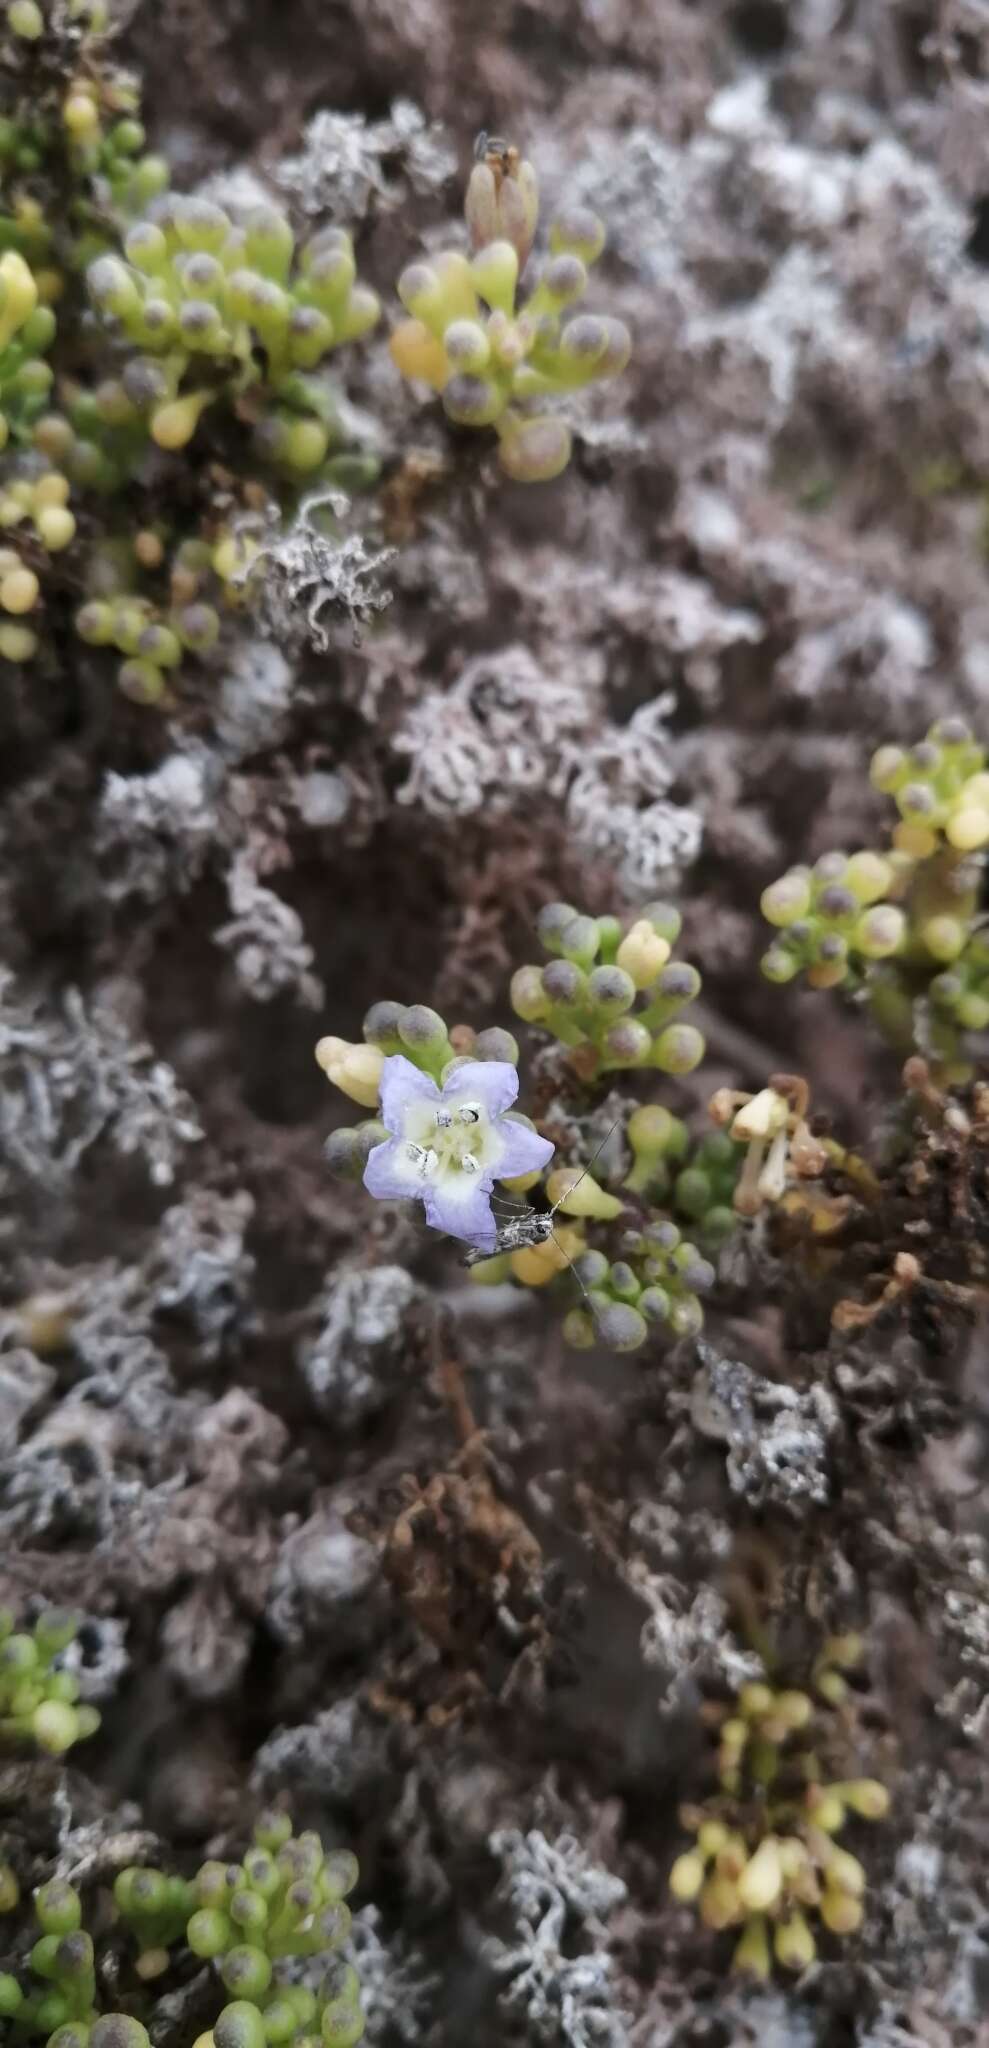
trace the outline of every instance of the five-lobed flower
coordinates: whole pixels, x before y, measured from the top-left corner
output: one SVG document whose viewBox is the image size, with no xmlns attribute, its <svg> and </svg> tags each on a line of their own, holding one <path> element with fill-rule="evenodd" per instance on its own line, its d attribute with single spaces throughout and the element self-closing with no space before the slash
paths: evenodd
<svg viewBox="0 0 989 2048">
<path fill-rule="evenodd" d="M 510 1112 L 518 1094 L 519 1076 L 510 1062 L 461 1060 L 448 1068 L 441 1086 L 399 1053 L 383 1060 L 380 1085 L 381 1119 L 391 1136 L 371 1151 L 364 1171 L 364 1185 L 376 1198 L 422 1200 L 430 1226 L 491 1252 L 497 1245 L 497 1225 L 491 1208 L 493 1183 L 540 1171 L 553 1155 L 554 1145 Z"/>
</svg>

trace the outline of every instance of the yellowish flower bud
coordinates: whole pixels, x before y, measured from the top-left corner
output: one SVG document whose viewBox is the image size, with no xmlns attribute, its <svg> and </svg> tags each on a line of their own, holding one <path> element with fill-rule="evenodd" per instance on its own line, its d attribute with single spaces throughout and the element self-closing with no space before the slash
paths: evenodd
<svg viewBox="0 0 989 2048">
<path fill-rule="evenodd" d="M 775 1929 L 774 1946 L 776 1957 L 783 1967 L 794 1970 L 801 1970 L 809 1966 L 816 1954 L 816 1946 L 813 1935 L 803 1914 L 796 1910 L 787 1920 L 780 1923 Z"/>
<path fill-rule="evenodd" d="M 758 1719 L 769 1713 L 774 1706 L 774 1696 L 770 1687 L 763 1682 L 747 1682 L 741 1688 L 738 1698 L 738 1702 L 741 1713 L 747 1719 Z"/>
<path fill-rule="evenodd" d="M 740 1141 L 765 1140 L 774 1136 L 785 1127 L 788 1114 L 787 1103 L 772 1087 L 760 1091 L 738 1110 L 734 1118 L 731 1131 L 732 1137 Z"/>
<path fill-rule="evenodd" d="M 590 1173 L 578 1167 L 560 1167 L 550 1175 L 546 1184 L 548 1197 L 552 1206 L 560 1206 L 564 1214 L 600 1220 L 612 1220 L 621 1214 L 624 1205 L 619 1199 L 601 1188 Z"/>
<path fill-rule="evenodd" d="M 693 1901 L 699 1894 L 704 1883 L 705 1869 L 703 1857 L 695 1851 L 689 1851 L 679 1856 L 672 1867 L 669 1878 L 669 1889 L 675 1898 L 684 1903 Z"/>
<path fill-rule="evenodd" d="M 762 1912 L 775 1904 L 782 1889 L 783 1878 L 778 1845 L 774 1836 L 768 1836 L 760 1845 L 743 1870 L 738 1881 L 738 1893 L 743 1907 L 752 1912 Z"/>
<path fill-rule="evenodd" d="M 14 250 L 8 250 L 0 260 L 0 351 L 4 348 L 36 307 L 38 296 L 37 287 L 33 274 L 22 256 Z"/>
<path fill-rule="evenodd" d="M 6 572 L 0 581 L 0 608 L 11 614 L 20 615 L 32 609 L 37 602 L 40 592 L 38 579 L 34 572 L 26 567 L 21 566 Z"/>
<path fill-rule="evenodd" d="M 855 1933 L 861 1924 L 864 1910 L 860 1900 L 841 1890 L 827 1888 L 821 1899 L 819 1909 L 821 1919 L 831 1932 L 838 1934 Z"/>
<path fill-rule="evenodd" d="M 766 1924 L 760 1914 L 749 1921 L 733 1955 L 733 1968 L 764 1980 L 770 1978 L 771 1962 Z"/>
<path fill-rule="evenodd" d="M 367 1108 L 377 1108 L 384 1055 L 379 1048 L 363 1044 L 350 1044 L 338 1038 L 327 1036 L 318 1041 L 315 1051 L 317 1061 L 333 1084 L 352 1100 Z"/>
<path fill-rule="evenodd" d="M 737 1922 L 743 1911 L 736 1884 L 726 1877 L 716 1875 L 708 1880 L 700 1896 L 699 1910 L 701 1918 L 708 1927 L 718 1931 Z"/>
<path fill-rule="evenodd" d="M 55 505 L 41 506 L 35 518 L 35 523 L 40 540 L 50 552 L 57 552 L 69 545 L 75 535 L 76 522 L 72 513 L 67 507 Z"/>
<path fill-rule="evenodd" d="M 201 413 L 209 401 L 211 394 L 205 391 L 185 394 L 156 408 L 150 418 L 150 430 L 152 438 L 159 447 L 166 450 L 177 450 L 187 445 L 194 435 Z"/>
<path fill-rule="evenodd" d="M 984 808 L 974 803 L 965 803 L 962 808 L 956 810 L 948 820 L 945 829 L 947 839 L 954 849 L 966 852 L 980 849 L 989 842 L 989 803 Z"/>
<path fill-rule="evenodd" d="M 774 1711 L 785 1724 L 788 1729 L 794 1731 L 808 1725 L 813 1711 L 812 1703 L 807 1694 L 796 1690 L 785 1690 L 776 1695 Z"/>
<path fill-rule="evenodd" d="M 840 1794 L 847 1806 L 860 1817 L 875 1820 L 883 1819 L 887 1814 L 890 1806 L 890 1794 L 880 1781 L 865 1779 L 846 1782 L 831 1789 Z"/>
<path fill-rule="evenodd" d="M 723 1849 L 729 1839 L 729 1831 L 722 1821 L 710 1820 L 702 1823 L 698 1829 L 697 1838 L 698 1849 L 705 1858 L 714 1857 Z"/>
<path fill-rule="evenodd" d="M 619 945 L 615 963 L 629 974 L 638 990 L 649 988 L 669 959 L 671 950 L 668 942 L 656 932 L 648 920 L 642 919 L 634 923 Z"/>
<path fill-rule="evenodd" d="M 829 1835 L 839 1832 L 846 1820 L 845 1806 L 834 1787 L 819 1793 L 809 1808 L 809 1817 L 813 1825 Z"/>
<path fill-rule="evenodd" d="M 837 1889 L 860 1899 L 864 1894 L 866 1883 L 866 1871 L 857 1857 L 835 1845 L 827 1858 L 826 1871 L 826 1880 L 829 1889 Z"/>
</svg>

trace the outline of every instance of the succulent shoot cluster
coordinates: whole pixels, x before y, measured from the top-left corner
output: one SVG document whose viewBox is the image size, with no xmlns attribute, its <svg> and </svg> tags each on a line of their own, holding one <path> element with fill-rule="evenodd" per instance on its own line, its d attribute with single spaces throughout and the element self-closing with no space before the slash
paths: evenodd
<svg viewBox="0 0 989 2048">
<path fill-rule="evenodd" d="M 795 867 L 764 891 L 761 908 L 778 934 L 761 962 L 764 974 L 775 983 L 789 982 L 802 973 L 814 988 L 842 987 L 866 999 L 880 1029 L 898 1051 L 922 1050 L 943 1078 L 962 1080 L 971 1072 L 964 1056 L 966 1035 L 989 1027 L 989 956 L 981 900 L 989 839 L 989 769 L 986 752 L 961 720 L 944 720 L 912 749 L 884 745 L 873 757 L 872 786 L 894 799 L 899 816 L 888 852 L 864 849 L 851 855 L 827 854 L 811 868 Z"/>
<path fill-rule="evenodd" d="M 362 338 L 376 324 L 380 309 L 375 294 L 357 283 L 352 244 L 344 229 L 323 229 L 296 253 L 291 225 L 277 209 L 258 208 L 238 227 L 222 209 L 206 200 L 162 194 L 125 236 L 122 256 L 102 255 L 88 268 L 87 285 L 92 306 L 109 336 L 127 352 L 116 393 L 121 416 L 146 422 L 151 439 L 163 450 L 182 449 L 192 440 L 204 411 L 223 398 L 249 427 L 255 458 L 294 478 L 324 470 L 336 419 L 334 399 L 311 373 L 341 344 Z"/>
<path fill-rule="evenodd" d="M 319 1041 L 315 1056 L 334 1085 L 377 1117 L 330 1134 L 325 1153 L 332 1170 L 360 1180 L 378 1198 L 421 1199 L 430 1225 L 472 1244 L 471 1275 L 483 1285 L 511 1279 L 527 1287 L 543 1287 L 559 1276 L 583 1298 L 564 1319 L 564 1336 L 578 1348 L 602 1341 L 615 1350 L 637 1350 L 658 1326 L 678 1337 L 697 1333 L 703 1322 L 701 1299 L 716 1277 L 703 1247 L 716 1248 L 736 1222 L 730 1203 L 740 1159 L 732 1139 L 714 1131 L 693 1144 L 683 1122 L 661 1105 L 644 1105 L 617 1119 L 625 1128 L 611 1167 L 597 1169 L 593 1148 L 575 1165 L 552 1165 L 553 1143 L 514 1111 L 519 1047 L 508 1031 L 452 1027 L 426 1006 L 381 1002 L 371 1007 L 360 1045 L 329 1036 Z M 618 918 L 581 916 L 570 905 L 552 904 L 539 918 L 540 935 L 552 959 L 546 968 L 522 968 L 511 984 L 515 1011 L 561 1039 L 580 1085 L 624 1066 L 677 1075 L 691 1071 L 703 1054 L 703 1039 L 693 1026 L 673 1020 L 699 991 L 697 970 L 670 959 L 680 920 L 667 905 L 653 905 L 624 929 Z M 512 1200 L 490 1208 L 496 1181 Z M 468 1202 L 466 1175 L 478 1199 Z"/>
<path fill-rule="evenodd" d="M 345 1900 L 359 1877 L 356 1860 L 348 1851 L 326 1851 L 315 1833 L 293 1834 L 289 1817 L 275 1812 L 262 1817 L 242 1863 L 206 1862 L 191 1882 L 155 1869 L 132 1867 L 119 1873 L 112 1890 L 119 1921 L 137 1947 L 132 1969 L 140 1985 L 162 1978 L 184 1950 L 213 1964 L 228 1997 L 212 2028 L 195 2042 L 195 2048 L 353 2048 L 365 2032 L 357 1971 L 338 1954 L 351 1925 Z M 34 1910 L 40 1933 L 30 1954 L 31 1982 L 26 1986 L 14 1974 L 0 1974 L 0 2018 L 12 2019 L 24 2039 L 45 2038 L 49 2048 L 147 2048 L 148 2036 L 141 2022 L 119 2013 L 99 2016 L 95 1945 L 83 1926 L 83 1900 L 71 1885 L 56 1879 L 35 1893 Z M 294 1981 L 290 1963 L 296 1958 L 326 1959 L 318 1990 Z M 0 1910 L 15 1911 L 20 1894 L 13 1872 L 0 1865 Z"/>
<path fill-rule="evenodd" d="M 741 1930 L 734 1951 L 734 1967 L 766 1980 L 774 1960 L 786 1970 L 801 1971 L 815 1959 L 818 1944 L 813 1922 L 839 1938 L 855 1932 L 863 1921 L 866 1872 L 858 1857 L 836 1841 L 850 1820 L 881 1820 L 890 1808 L 887 1790 L 876 1778 L 830 1778 L 822 1758 L 822 1747 L 854 1734 L 845 1673 L 859 1663 L 864 1649 L 859 1637 L 846 1635 L 826 1642 L 808 1690 L 779 1688 L 765 1680 L 743 1685 L 734 1704 L 711 1709 L 708 1717 L 717 1730 L 719 1790 L 701 1805 L 684 1806 L 679 1817 L 695 1841 L 673 1864 L 669 1883 L 675 1900 L 696 1905 L 701 1920 L 712 1930 Z"/>
<path fill-rule="evenodd" d="M 80 1701 L 80 1687 L 76 1676 L 59 1662 L 78 1633 L 78 1620 L 73 1616 L 54 1609 L 43 1611 L 30 1631 L 17 1629 L 10 1609 L 0 1609 L 0 1745 L 24 1740 L 53 1755 L 63 1754 L 78 1742 L 93 1734 L 101 1723 L 98 1710 Z"/>
<path fill-rule="evenodd" d="M 91 647 L 112 647 L 123 657 L 117 672 L 118 688 L 133 701 L 150 705 L 167 699 L 169 677 L 189 655 L 205 660 L 219 641 L 224 615 L 246 602 L 257 544 L 245 533 L 219 529 L 214 537 L 182 540 L 167 558 L 165 539 L 159 531 L 149 527 L 132 536 L 103 542 L 90 556 L 87 572 L 88 600 L 75 612 L 74 625 L 78 636 Z"/>
<path fill-rule="evenodd" d="M 649 904 L 626 929 L 618 918 L 584 916 L 566 903 L 550 903 L 540 914 L 536 928 L 545 951 L 553 956 L 546 967 L 524 966 L 513 975 L 510 992 L 513 1011 L 526 1022 L 538 1025 L 573 1051 L 572 1064 L 586 1081 L 609 1071 L 651 1068 L 668 1075 L 687 1075 L 698 1065 L 706 1050 L 701 1032 L 680 1016 L 700 992 L 701 977 L 692 965 L 670 958 L 682 924 L 677 911 L 664 903 Z"/>
<path fill-rule="evenodd" d="M 464 206 L 473 254 L 451 249 L 405 268 L 397 290 L 409 317 L 397 326 L 391 340 L 391 355 L 403 375 L 439 391 L 447 417 L 458 426 L 496 430 L 501 467 L 517 482 L 547 481 L 564 471 L 571 454 L 571 434 L 564 420 L 546 409 L 548 403 L 624 370 L 632 350 L 628 331 L 617 318 L 573 312 L 587 290 L 589 270 L 605 246 L 605 227 L 583 208 L 562 211 L 549 226 L 549 256 L 523 304 L 518 304 L 518 289 L 535 237 L 539 206 L 536 173 L 512 146 L 492 142 L 472 171 Z"/>
</svg>

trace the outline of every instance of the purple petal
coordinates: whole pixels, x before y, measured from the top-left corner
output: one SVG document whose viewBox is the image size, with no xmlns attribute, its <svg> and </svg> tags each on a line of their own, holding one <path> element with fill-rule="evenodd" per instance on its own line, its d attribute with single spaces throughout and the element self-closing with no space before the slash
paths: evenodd
<svg viewBox="0 0 989 2048">
<path fill-rule="evenodd" d="M 404 1129 L 404 1110 L 413 1101 L 439 1102 L 440 1092 L 436 1083 L 402 1054 L 387 1056 L 383 1062 L 380 1087 L 380 1116 L 387 1129 L 401 1136 Z"/>
<path fill-rule="evenodd" d="M 486 1250 L 494 1251 L 497 1240 L 497 1227 L 491 1210 L 490 1189 L 464 1174 L 449 1174 L 441 1182 L 430 1185 L 425 1192 L 426 1221 L 434 1228 Z"/>
<path fill-rule="evenodd" d="M 525 1125 L 505 1116 L 498 1124 L 497 1135 L 503 1146 L 503 1151 L 494 1169 L 498 1180 L 513 1178 L 541 1170 L 553 1156 L 555 1149 L 553 1143 Z"/>
<path fill-rule="evenodd" d="M 483 1106 L 492 1122 L 515 1102 L 519 1089 L 519 1078 L 517 1070 L 511 1063 L 499 1061 L 467 1061 L 450 1076 L 443 1090 L 444 1101 L 450 1103 L 459 1101 L 476 1102 Z"/>
<path fill-rule="evenodd" d="M 415 1162 L 409 1157 L 405 1143 L 394 1137 L 373 1148 L 368 1157 L 363 1178 L 364 1186 L 377 1199 L 421 1199 L 423 1194 L 423 1181 Z"/>
</svg>

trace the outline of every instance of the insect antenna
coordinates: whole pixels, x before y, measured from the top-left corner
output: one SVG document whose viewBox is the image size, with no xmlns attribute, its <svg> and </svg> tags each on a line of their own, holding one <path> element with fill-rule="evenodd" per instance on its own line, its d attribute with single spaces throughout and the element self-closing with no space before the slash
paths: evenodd
<svg viewBox="0 0 989 2048">
<path fill-rule="evenodd" d="M 570 1199 L 573 1194 L 587 1175 L 622 1120 L 620 1115 L 614 1122 L 600 1142 L 595 1151 L 577 1178 L 553 1206 L 549 1213 L 551 1217 L 555 1215 L 564 1202 Z"/>
</svg>

